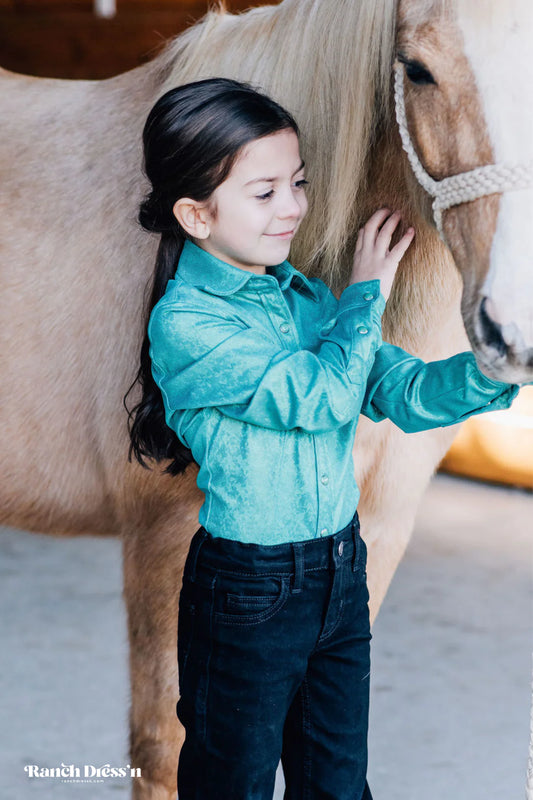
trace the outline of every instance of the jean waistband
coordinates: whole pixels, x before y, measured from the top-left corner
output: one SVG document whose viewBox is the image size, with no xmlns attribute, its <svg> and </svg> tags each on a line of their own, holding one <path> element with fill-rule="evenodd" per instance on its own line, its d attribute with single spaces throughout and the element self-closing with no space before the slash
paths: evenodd
<svg viewBox="0 0 533 800">
<path fill-rule="evenodd" d="M 252 543 L 246 543 L 212 535 L 202 526 L 197 530 L 192 539 L 184 570 L 193 580 L 200 555 L 202 567 L 208 567 L 214 571 L 240 574 L 244 572 L 288 574 L 337 565 L 351 559 L 354 570 L 359 557 L 360 528 L 357 510 L 349 523 L 336 533 L 312 539 L 273 545 L 263 545 Z"/>
</svg>

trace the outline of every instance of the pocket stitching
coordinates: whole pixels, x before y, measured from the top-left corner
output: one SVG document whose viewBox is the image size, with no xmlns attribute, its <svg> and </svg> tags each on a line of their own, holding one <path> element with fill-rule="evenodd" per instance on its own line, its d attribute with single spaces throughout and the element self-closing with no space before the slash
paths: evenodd
<svg viewBox="0 0 533 800">
<path fill-rule="evenodd" d="M 226 593 L 226 604 L 229 606 L 233 605 L 237 607 L 248 604 L 261 603 L 265 601 L 270 601 L 272 604 L 278 601 L 280 592 L 274 595 L 240 595 L 232 593 Z"/>
<path fill-rule="evenodd" d="M 251 625 L 260 623 L 269 619 L 277 613 L 286 602 L 289 592 L 289 583 L 287 577 L 283 576 L 281 579 L 281 587 L 279 595 L 274 603 L 265 610 L 251 614 L 235 615 L 219 611 L 215 611 L 214 617 L 218 621 L 230 625 Z"/>
</svg>

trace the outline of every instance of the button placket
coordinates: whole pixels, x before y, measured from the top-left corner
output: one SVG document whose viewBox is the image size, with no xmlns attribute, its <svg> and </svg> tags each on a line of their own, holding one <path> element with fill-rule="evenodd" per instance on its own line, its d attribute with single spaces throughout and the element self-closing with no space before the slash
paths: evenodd
<svg viewBox="0 0 533 800">
<path fill-rule="evenodd" d="M 279 333 L 283 334 L 283 345 L 286 346 L 290 338 L 295 339 L 289 335 L 292 333 L 291 323 L 287 320 L 288 308 L 281 294 L 279 287 L 276 282 L 276 286 L 261 292 L 261 300 L 272 324 Z"/>
<path fill-rule="evenodd" d="M 330 486 L 330 476 L 328 452 L 327 446 L 324 440 L 320 437 L 315 437 L 315 455 L 316 461 L 319 517 L 321 523 L 331 521 L 333 512 Z M 320 530 L 320 536 L 326 536 L 333 532 L 326 524 Z"/>
</svg>

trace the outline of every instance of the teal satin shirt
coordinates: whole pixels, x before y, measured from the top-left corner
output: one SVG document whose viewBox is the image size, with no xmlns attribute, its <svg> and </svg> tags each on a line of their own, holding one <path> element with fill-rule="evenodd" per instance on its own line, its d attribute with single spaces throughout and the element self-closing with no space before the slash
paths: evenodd
<svg viewBox="0 0 533 800">
<path fill-rule="evenodd" d="M 269 545 L 330 535 L 349 523 L 358 504 L 359 492 L 354 479 L 352 448 L 360 412 L 376 422 L 388 417 L 404 431 L 413 432 L 456 423 L 473 414 L 508 407 L 520 387 L 491 380 L 478 371 L 473 354 L 467 351 L 444 361 L 425 363 L 393 345 L 381 342 L 381 316 L 386 305 L 377 280 L 349 285 L 337 300 L 323 281 L 306 277 L 286 261 L 260 275 L 226 264 L 187 240 L 174 278 L 153 310 L 148 325 L 153 376 L 162 393 L 167 424 L 190 450 L 199 466 L 197 482 L 205 497 L 198 520 L 213 536 Z"/>
</svg>

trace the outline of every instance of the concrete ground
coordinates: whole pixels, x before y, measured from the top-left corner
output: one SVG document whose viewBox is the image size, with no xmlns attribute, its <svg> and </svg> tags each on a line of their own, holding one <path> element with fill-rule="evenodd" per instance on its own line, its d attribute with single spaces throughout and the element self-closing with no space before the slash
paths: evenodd
<svg viewBox="0 0 533 800">
<path fill-rule="evenodd" d="M 374 628 L 369 780 L 376 800 L 523 800 L 529 739 L 533 605 L 533 494 L 440 476 L 431 484 L 419 512 L 415 533 Z M 101 800 L 129 796 L 128 780 L 117 775 L 97 782 L 64 782 L 51 778 L 27 778 L 25 765 L 55 766 L 62 764 L 127 766 L 127 718 L 128 714 L 127 639 L 121 595 L 120 542 L 93 538 L 59 539 L 3 529 L 0 536 L 1 651 L 0 656 L 0 794 L 2 800 L 50 799 Z M 282 799 L 284 781 L 279 771 L 275 798 Z"/>
</svg>

